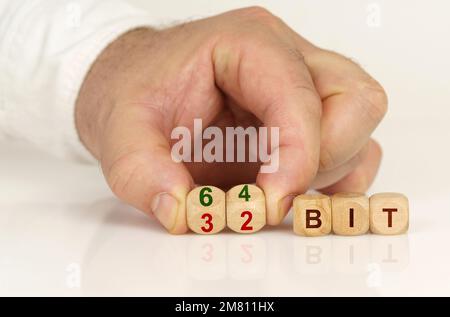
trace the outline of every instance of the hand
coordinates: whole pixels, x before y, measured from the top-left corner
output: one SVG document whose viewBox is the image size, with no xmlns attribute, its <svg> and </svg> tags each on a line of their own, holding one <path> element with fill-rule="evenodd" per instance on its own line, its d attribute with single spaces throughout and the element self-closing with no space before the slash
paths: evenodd
<svg viewBox="0 0 450 317">
<path fill-rule="evenodd" d="M 170 233 L 183 233 L 187 230 L 185 214 L 185 197 L 195 183 L 227 187 L 234 184 L 255 182 L 265 191 L 267 202 L 267 220 L 270 225 L 279 224 L 289 209 L 294 196 L 305 191 L 312 186 L 328 193 L 339 191 L 366 191 L 377 171 L 381 156 L 380 148 L 369 136 L 385 114 L 387 104 L 386 95 L 378 83 L 349 59 L 314 46 L 292 30 L 281 20 L 262 8 L 252 7 L 158 31 L 143 28 L 128 32 L 110 45 L 98 58 L 84 81 L 76 104 L 76 121 L 80 137 L 85 145 L 100 162 L 108 184 L 118 197 L 148 214 L 153 213 Z M 179 126 L 192 127 L 195 118 L 201 118 L 204 126 L 255 126 L 280 127 L 279 171 L 269 174 L 258 173 L 259 163 L 175 163 L 171 157 L 171 130 Z"/>
</svg>

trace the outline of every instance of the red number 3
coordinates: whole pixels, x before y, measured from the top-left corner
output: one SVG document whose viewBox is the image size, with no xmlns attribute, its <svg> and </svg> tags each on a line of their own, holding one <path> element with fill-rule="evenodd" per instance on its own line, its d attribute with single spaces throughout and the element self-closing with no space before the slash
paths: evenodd
<svg viewBox="0 0 450 317">
<path fill-rule="evenodd" d="M 243 218 L 247 216 L 247 218 L 241 227 L 241 230 L 246 231 L 253 230 L 253 226 L 249 226 L 250 221 L 251 223 L 252 217 L 252 213 L 249 211 L 243 211 L 241 214 L 241 218 Z"/>
<path fill-rule="evenodd" d="M 207 233 L 212 231 L 213 230 L 212 215 L 208 213 L 206 213 L 201 216 L 201 219 L 206 219 L 205 224 L 205 226 L 202 226 L 201 229 L 203 232 Z"/>
</svg>

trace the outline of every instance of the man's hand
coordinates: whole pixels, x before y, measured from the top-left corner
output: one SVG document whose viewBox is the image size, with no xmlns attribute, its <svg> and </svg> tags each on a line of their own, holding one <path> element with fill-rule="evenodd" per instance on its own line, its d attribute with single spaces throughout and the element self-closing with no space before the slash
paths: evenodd
<svg viewBox="0 0 450 317">
<path fill-rule="evenodd" d="M 118 197 L 145 212 L 154 214 L 171 233 L 183 233 L 187 230 L 185 215 L 185 198 L 194 183 L 216 185 L 224 187 L 239 183 L 256 182 L 266 193 L 268 224 L 279 224 L 291 206 L 293 197 L 311 187 L 318 188 L 327 193 L 339 191 L 365 191 L 374 179 L 381 157 L 380 147 L 369 136 L 385 114 L 387 105 L 386 95 L 380 85 L 357 65 L 340 55 L 317 48 L 292 30 L 281 20 L 262 8 L 253 7 L 233 11 L 213 17 L 162 30 L 138 29 L 125 34 L 109 46 L 96 61 L 86 78 L 77 100 L 76 119 L 81 140 L 100 162 L 108 184 Z M 279 170 L 271 174 L 258 173 L 258 164 L 177 163 L 172 160 L 170 135 L 173 128 L 180 126 L 193 128 L 194 118 L 202 118 L 204 126 L 255 126 L 280 127 Z"/>
</svg>

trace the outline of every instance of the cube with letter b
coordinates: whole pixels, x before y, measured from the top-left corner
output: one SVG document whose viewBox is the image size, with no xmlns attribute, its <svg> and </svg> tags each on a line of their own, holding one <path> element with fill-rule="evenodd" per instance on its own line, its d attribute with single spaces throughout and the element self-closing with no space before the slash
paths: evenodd
<svg viewBox="0 0 450 317">
<path fill-rule="evenodd" d="M 193 231 L 200 234 L 212 234 L 220 232 L 225 228 L 226 222 L 225 192 L 218 188 L 213 186 L 202 186 L 194 189 L 188 194 L 186 202 L 187 214 L 187 223 L 189 228 Z"/>
<path fill-rule="evenodd" d="M 293 230 L 296 234 L 304 236 L 320 236 L 329 234 L 331 231 L 332 217 L 331 200 L 329 196 L 318 194 L 304 194 L 296 197 L 293 202 L 294 212 Z"/>
<path fill-rule="evenodd" d="M 239 185 L 232 188 L 226 193 L 227 217 L 227 226 L 232 230 L 239 233 L 252 233 L 258 231 L 264 227 L 266 223 L 266 217 L 265 196 L 263 191 L 255 185 L 243 184 L 244 185 Z"/>
</svg>

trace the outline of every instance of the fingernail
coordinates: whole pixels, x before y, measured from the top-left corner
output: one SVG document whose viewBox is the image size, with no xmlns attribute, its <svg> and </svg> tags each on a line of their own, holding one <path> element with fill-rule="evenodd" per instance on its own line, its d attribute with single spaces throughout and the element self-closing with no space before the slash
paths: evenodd
<svg viewBox="0 0 450 317">
<path fill-rule="evenodd" d="M 283 221 L 283 220 L 289 211 L 292 206 L 293 201 L 296 196 L 296 195 L 293 194 L 291 195 L 286 196 L 279 201 L 278 211 L 279 215 L 280 222 Z"/>
<path fill-rule="evenodd" d="M 176 223 L 177 214 L 178 210 L 178 201 L 171 195 L 167 193 L 160 193 L 154 197 L 151 206 L 152 211 L 154 215 L 159 221 L 168 231 L 172 231 Z"/>
</svg>

